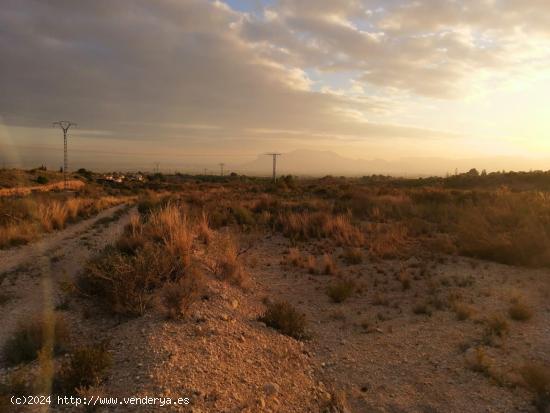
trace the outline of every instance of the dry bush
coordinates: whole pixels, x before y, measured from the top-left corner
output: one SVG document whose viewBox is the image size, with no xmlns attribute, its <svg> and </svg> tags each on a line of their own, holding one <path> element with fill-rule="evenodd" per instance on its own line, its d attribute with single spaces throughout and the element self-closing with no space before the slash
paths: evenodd
<svg viewBox="0 0 550 413">
<path fill-rule="evenodd" d="M 139 215 L 133 213 L 130 217 L 130 222 L 125 229 L 125 231 L 121 237 L 117 240 L 116 244 L 116 248 L 120 251 L 126 254 L 131 255 L 135 255 L 139 249 L 143 248 L 146 243 L 146 239 L 143 233 L 144 226 L 141 220 Z"/>
<path fill-rule="evenodd" d="M 523 366 L 520 371 L 522 377 L 526 387 L 529 390 L 535 395 L 534 403 L 539 413 L 547 413 L 550 406 L 550 367 L 540 364 L 530 363 Z"/>
<path fill-rule="evenodd" d="M 128 198 L 122 197 L 118 198 L 112 197 L 86 198 L 79 197 L 71 198 L 63 198 L 64 195 L 56 194 L 49 194 L 45 195 L 33 195 L 20 199 L 0 199 L 0 248 L 28 243 L 37 237 L 40 233 L 63 229 L 68 222 L 72 222 L 82 217 L 86 217 L 96 213 L 101 210 L 128 200 Z"/>
<path fill-rule="evenodd" d="M 66 349 L 70 339 L 69 328 L 64 318 L 60 314 L 55 314 L 51 316 L 41 317 L 36 317 L 26 322 L 21 322 L 18 326 L 13 336 L 8 339 L 5 343 L 2 350 L 3 357 L 7 365 L 16 365 L 24 362 L 28 362 L 37 358 L 39 352 L 43 347 L 48 346 L 56 353 L 61 353 Z"/>
<path fill-rule="evenodd" d="M 548 224 L 550 199 L 541 193 L 531 192 L 512 193 L 508 191 L 498 191 L 490 195 L 488 202 L 461 208 L 458 212 L 458 219 L 454 230 L 457 234 L 457 244 L 461 253 L 467 255 L 513 265 L 538 266 L 545 266 L 550 265 L 550 228 Z"/>
<path fill-rule="evenodd" d="M 533 316 L 533 311 L 531 307 L 526 303 L 522 300 L 516 300 L 509 306 L 509 315 L 513 320 L 520 321 L 526 321 L 530 320 Z"/>
<path fill-rule="evenodd" d="M 351 408 L 349 404 L 346 396 L 343 391 L 332 391 L 330 394 L 330 398 L 321 409 L 321 413 L 351 413 Z"/>
<path fill-rule="evenodd" d="M 469 354 L 468 354 L 466 362 L 468 367 L 472 370 L 476 372 L 482 373 L 488 376 L 493 364 L 492 360 L 487 355 L 484 349 L 479 347 Z"/>
<path fill-rule="evenodd" d="M 363 261 L 364 255 L 361 249 L 356 247 L 352 247 L 350 248 L 346 248 L 343 252 L 343 258 L 346 263 L 350 265 L 356 264 L 360 264 Z"/>
<path fill-rule="evenodd" d="M 13 224 L 9 224 L 5 226 L 0 227 L 0 249 L 14 246 L 26 244 L 36 238 L 39 234 L 39 230 L 37 226 L 31 223 L 27 223 Z"/>
<path fill-rule="evenodd" d="M 344 278 L 339 278 L 332 282 L 327 288 L 326 293 L 331 299 L 334 303 L 340 303 L 344 302 L 347 298 L 351 297 L 355 292 L 357 287 L 355 282 L 353 280 Z"/>
<path fill-rule="evenodd" d="M 194 235 L 189 225 L 187 217 L 182 210 L 173 204 L 169 203 L 167 205 L 156 210 L 150 214 L 148 220 L 144 233 L 155 241 L 162 243 L 168 254 L 181 260 L 184 266 L 188 265 L 190 260 L 192 243 L 194 239 Z"/>
<path fill-rule="evenodd" d="M 258 319 L 268 326 L 280 331 L 281 333 L 297 339 L 304 339 L 309 337 L 306 331 L 306 318 L 304 314 L 300 312 L 287 301 L 278 301 L 280 302 L 267 303 L 267 308 L 264 314 Z"/>
<path fill-rule="evenodd" d="M 495 338 L 501 338 L 508 334 L 509 330 L 509 326 L 507 320 L 503 317 L 499 315 L 495 315 L 485 320 L 485 326 L 484 335 L 483 339 L 486 344 L 490 345 L 494 344 Z"/>
<path fill-rule="evenodd" d="M 290 264 L 296 267 L 302 266 L 303 262 L 303 258 L 300 252 L 297 248 L 290 248 L 288 253 L 286 257 L 286 261 Z"/>
<path fill-rule="evenodd" d="M 402 289 L 403 291 L 407 290 L 411 288 L 411 276 L 408 270 L 404 269 L 402 269 L 399 273 L 398 277 L 400 284 L 401 282 Z"/>
<path fill-rule="evenodd" d="M 399 257 L 407 246 L 407 230 L 405 226 L 398 224 L 368 224 L 368 233 L 367 244 L 371 255 L 383 259 L 389 259 Z"/>
<path fill-rule="evenodd" d="M 467 304 L 459 302 L 455 302 L 452 306 L 457 318 L 459 321 L 463 321 L 471 318 L 475 312 L 475 309 L 471 306 Z"/>
<path fill-rule="evenodd" d="M 106 304 L 107 308 L 114 313 L 134 316 L 143 314 L 150 305 L 153 298 L 153 292 L 168 282 L 177 280 L 184 272 L 185 267 L 179 257 L 168 254 L 162 246 L 154 244 L 147 244 L 134 255 L 123 254 L 111 247 L 107 247 L 102 254 L 89 262 L 84 272 L 79 278 L 78 283 L 80 291 L 86 295 L 94 297 Z"/>
<path fill-rule="evenodd" d="M 197 224 L 197 236 L 199 240 L 203 242 L 207 245 L 211 242 L 213 236 L 213 232 L 210 227 L 208 215 L 203 210 Z"/>
<path fill-rule="evenodd" d="M 297 213 L 292 212 L 288 213 L 280 213 L 277 220 L 277 225 L 284 235 L 292 239 L 304 240 L 330 238 L 340 245 L 351 246 L 361 246 L 364 242 L 364 235 L 357 227 L 352 225 L 349 217 L 344 215 L 337 215 L 335 216 L 325 212 L 303 212 Z"/>
<path fill-rule="evenodd" d="M 412 309 L 413 313 L 419 315 L 426 315 L 430 316 L 432 315 L 432 311 L 429 304 L 425 301 L 423 301 L 415 304 Z"/>
<path fill-rule="evenodd" d="M 206 281 L 204 275 L 194 267 L 178 280 L 178 281 L 166 284 L 162 290 L 161 303 L 163 309 L 168 318 L 173 319 L 180 319 L 186 317 L 192 305 L 202 297 L 206 290 Z"/>
<path fill-rule="evenodd" d="M 317 262 L 316 258 L 312 255 L 308 255 L 305 262 L 305 266 L 308 271 L 309 274 L 316 274 L 317 272 Z"/>
<path fill-rule="evenodd" d="M 322 258 L 321 267 L 321 272 L 326 275 L 332 275 L 336 274 L 337 270 L 337 266 L 335 261 L 332 255 L 328 254 L 324 254 Z"/>
<path fill-rule="evenodd" d="M 109 369 L 112 365 L 112 358 L 107 348 L 107 342 L 94 345 L 80 347 L 71 352 L 69 358 L 65 359 L 59 369 L 54 380 L 54 388 L 57 393 L 74 395 L 81 390 L 98 385 L 106 376 Z"/>
<path fill-rule="evenodd" d="M 247 287 L 250 281 L 250 277 L 239 258 L 239 253 L 237 245 L 234 239 L 228 238 L 224 240 L 221 246 L 216 259 L 214 271 L 217 276 L 224 280 L 228 281 L 233 284 L 243 287 Z"/>
</svg>

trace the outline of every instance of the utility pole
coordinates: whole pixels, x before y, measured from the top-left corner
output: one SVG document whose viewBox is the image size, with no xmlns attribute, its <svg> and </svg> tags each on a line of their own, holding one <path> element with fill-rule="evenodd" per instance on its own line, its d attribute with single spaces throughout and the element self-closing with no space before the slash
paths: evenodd
<svg viewBox="0 0 550 413">
<path fill-rule="evenodd" d="M 154 173 L 158 174 L 160 171 L 160 164 L 159 162 L 155 162 L 155 164 Z"/>
<path fill-rule="evenodd" d="M 225 164 L 223 163 L 219 163 L 221 174 L 222 178 L 224 175 L 224 168 Z"/>
<path fill-rule="evenodd" d="M 273 182 L 276 182 L 276 167 L 277 157 L 283 155 L 280 153 L 267 153 L 266 155 L 272 156 L 273 158 Z"/>
<path fill-rule="evenodd" d="M 68 159 L 67 144 L 68 132 L 71 127 L 75 127 L 78 125 L 69 121 L 58 121 L 53 123 L 53 127 L 59 127 L 63 130 L 64 144 L 64 164 L 63 168 L 64 180 L 64 190 L 67 191 L 68 189 Z"/>
</svg>

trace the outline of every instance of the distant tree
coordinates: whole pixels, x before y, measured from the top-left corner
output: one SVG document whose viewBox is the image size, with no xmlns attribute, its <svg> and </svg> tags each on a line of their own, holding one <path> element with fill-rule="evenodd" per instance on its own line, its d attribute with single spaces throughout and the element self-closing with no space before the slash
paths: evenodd
<svg viewBox="0 0 550 413">
<path fill-rule="evenodd" d="M 469 170 L 467 174 L 468 176 L 479 177 L 479 173 L 476 168 L 473 168 Z"/>
<path fill-rule="evenodd" d="M 41 185 L 44 185 L 48 183 L 49 181 L 47 177 L 43 176 L 39 176 L 36 178 L 36 182 Z"/>
<path fill-rule="evenodd" d="M 487 173 L 486 169 L 483 169 L 481 173 L 481 176 L 485 177 L 486 175 L 487 177 Z"/>
</svg>

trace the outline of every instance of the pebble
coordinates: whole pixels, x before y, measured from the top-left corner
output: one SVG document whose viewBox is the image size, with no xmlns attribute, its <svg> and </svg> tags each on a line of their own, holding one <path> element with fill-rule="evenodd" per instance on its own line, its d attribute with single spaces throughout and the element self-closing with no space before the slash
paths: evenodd
<svg viewBox="0 0 550 413">
<path fill-rule="evenodd" d="M 263 387 L 263 389 L 264 393 L 268 396 L 272 396 L 278 393 L 279 391 L 279 387 L 277 384 L 273 383 L 266 383 Z"/>
</svg>

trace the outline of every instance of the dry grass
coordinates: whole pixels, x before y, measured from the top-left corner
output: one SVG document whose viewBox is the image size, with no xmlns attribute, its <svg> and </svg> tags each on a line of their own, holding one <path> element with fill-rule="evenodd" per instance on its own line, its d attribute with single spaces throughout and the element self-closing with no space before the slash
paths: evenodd
<svg viewBox="0 0 550 413">
<path fill-rule="evenodd" d="M 80 391 L 98 385 L 106 376 L 109 369 L 112 365 L 112 359 L 111 355 L 107 349 L 107 343 L 104 342 L 99 344 L 80 347 L 71 352 L 70 356 L 64 360 L 58 372 L 55 376 L 54 387 L 55 391 L 62 394 L 75 395 Z"/>
<path fill-rule="evenodd" d="M 187 217 L 181 208 L 169 203 L 149 215 L 148 221 L 145 230 L 146 235 L 156 241 L 162 242 L 163 245 L 168 254 L 179 259 L 183 266 L 187 266 L 189 263 L 194 235 L 189 225 Z"/>
<path fill-rule="evenodd" d="M 499 315 L 495 315 L 485 320 L 485 328 L 483 337 L 483 341 L 488 345 L 494 345 L 496 339 L 505 337 L 509 332 L 509 325 L 506 319 Z"/>
<path fill-rule="evenodd" d="M 6 341 L 2 350 L 3 358 L 7 365 L 16 365 L 24 362 L 28 362 L 37 358 L 40 350 L 46 346 L 51 347 L 52 351 L 56 353 L 60 353 L 66 349 L 69 342 L 70 335 L 67 323 L 63 317 L 58 314 L 48 317 L 37 317 L 25 322 L 21 322 L 18 326 L 13 336 Z"/>
<path fill-rule="evenodd" d="M 357 288 L 356 284 L 353 280 L 345 278 L 339 278 L 331 283 L 327 288 L 326 293 L 331 299 L 334 303 L 342 303 L 354 294 Z"/>
<path fill-rule="evenodd" d="M 550 368 L 542 364 L 534 363 L 528 363 L 521 368 L 520 373 L 527 389 L 531 391 L 534 395 L 534 404 L 540 413 L 547 413 L 550 406 Z"/>
<path fill-rule="evenodd" d="M 280 301 L 273 303 L 267 303 L 267 308 L 264 314 L 258 319 L 268 326 L 280 331 L 281 333 L 297 339 L 304 339 L 309 337 L 306 331 L 306 320 L 305 315 L 297 310 L 288 301 Z"/>
<path fill-rule="evenodd" d="M 304 260 L 301 253 L 300 252 L 297 248 L 290 248 L 288 253 L 286 257 L 286 261 L 291 265 L 297 267 L 298 267 L 302 266 L 304 262 L 303 263 Z"/>
<path fill-rule="evenodd" d="M 474 315 L 475 311 L 475 309 L 470 305 L 463 303 L 459 302 L 455 302 L 452 307 L 454 312 L 455 312 L 456 316 L 459 321 L 463 321 L 469 319 Z"/>
<path fill-rule="evenodd" d="M 233 284 L 243 287 L 247 287 L 250 281 L 250 277 L 248 273 L 245 269 L 239 257 L 239 251 L 235 240 L 229 237 L 225 239 L 220 248 L 216 259 L 214 271 L 218 277 Z"/>
<path fill-rule="evenodd" d="M 356 247 L 352 247 L 350 248 L 346 248 L 343 253 L 342 256 L 344 260 L 348 265 L 352 265 L 359 264 L 363 261 L 364 257 L 364 255 L 361 249 Z"/>
<path fill-rule="evenodd" d="M 329 275 L 333 275 L 337 273 L 337 265 L 332 255 L 328 254 L 324 254 L 322 258 L 321 266 L 321 270 L 322 274 Z"/>
<path fill-rule="evenodd" d="M 35 239 L 43 232 L 50 232 L 65 228 L 67 224 L 92 215 L 102 210 L 129 200 L 129 197 L 116 197 L 106 196 L 95 198 L 76 197 L 72 198 L 57 196 L 58 200 L 52 195 L 39 195 L 25 198 L 5 199 L 0 199 L 0 248 L 4 248 L 27 243 Z"/>
<path fill-rule="evenodd" d="M 167 253 L 163 246 L 152 244 L 147 244 L 134 255 L 126 255 L 111 247 L 106 248 L 103 253 L 88 264 L 86 270 L 79 279 L 79 290 L 85 295 L 94 297 L 105 304 L 107 309 L 114 313 L 134 316 L 143 315 L 150 306 L 154 297 L 154 291 L 168 282 L 176 280 L 182 275 L 185 269 L 180 258 Z"/>
<path fill-rule="evenodd" d="M 521 300 L 514 300 L 510 306 L 508 311 L 509 315 L 513 320 L 518 321 L 527 321 L 532 318 L 534 313 L 531 307 L 525 301 Z"/>
<path fill-rule="evenodd" d="M 324 212 L 317 212 L 313 213 L 307 212 L 299 213 L 280 213 L 278 219 L 278 225 L 284 235 L 292 239 L 301 240 L 322 239 L 327 238 L 334 240 L 338 245 L 349 246 L 361 246 L 364 242 L 364 236 L 358 228 L 352 225 L 349 216 L 341 215 L 334 215 Z"/>
<path fill-rule="evenodd" d="M 210 226 L 208 216 L 203 210 L 196 226 L 197 238 L 201 241 L 208 245 L 211 241 L 214 234 Z"/>
<path fill-rule="evenodd" d="M 169 319 L 181 319 L 186 317 L 194 303 L 198 301 L 202 297 L 206 290 L 206 281 L 204 275 L 195 268 L 189 271 L 181 278 L 177 282 L 167 283 L 163 288 L 161 296 L 161 304 L 164 311 Z"/>
</svg>

